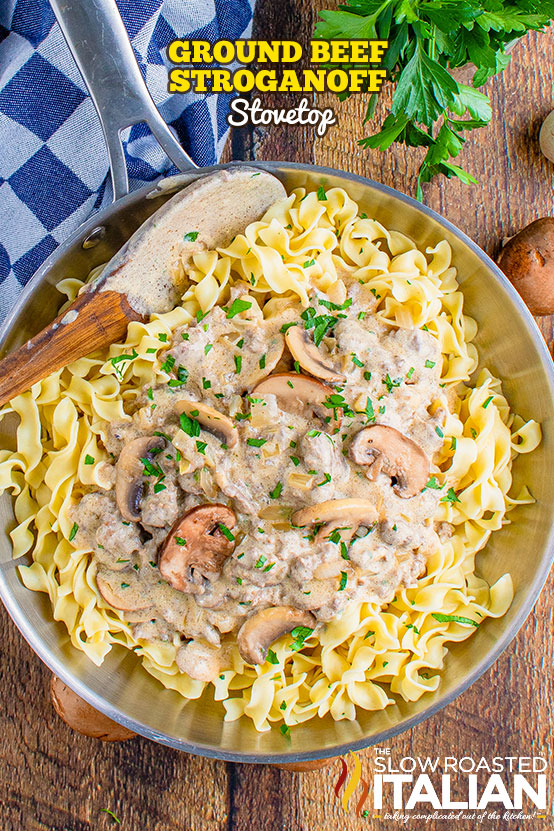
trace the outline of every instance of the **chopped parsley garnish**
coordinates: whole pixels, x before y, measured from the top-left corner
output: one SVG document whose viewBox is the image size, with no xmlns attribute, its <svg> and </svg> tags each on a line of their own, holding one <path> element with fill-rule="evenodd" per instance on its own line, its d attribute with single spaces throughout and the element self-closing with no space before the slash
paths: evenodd
<svg viewBox="0 0 554 831">
<path fill-rule="evenodd" d="M 104 812 L 108 814 L 119 824 L 121 824 L 121 820 L 114 814 L 114 812 L 109 809 L 101 809 L 101 812 Z"/>
<path fill-rule="evenodd" d="M 189 231 L 191 232 L 187 232 L 184 236 L 184 241 L 187 242 L 194 242 L 197 240 L 199 233 L 198 231 Z"/>
<path fill-rule="evenodd" d="M 183 332 L 182 334 L 181 332 L 181 336 L 183 340 L 188 341 L 190 337 L 189 333 L 187 333 Z"/>
<path fill-rule="evenodd" d="M 116 563 L 125 563 L 130 562 L 130 559 L 118 558 L 116 561 Z"/>
<path fill-rule="evenodd" d="M 223 523 L 219 522 L 221 523 L 218 523 L 220 529 L 224 536 L 231 542 L 235 541 L 235 537 L 228 527 Z"/>
<path fill-rule="evenodd" d="M 186 544 L 186 539 L 183 538 L 179 536 L 175 536 L 175 540 L 178 546 L 185 546 Z"/>
<path fill-rule="evenodd" d="M 410 380 L 415 370 L 415 367 L 411 367 L 408 371 L 407 375 L 405 376 Z"/>
<path fill-rule="evenodd" d="M 475 627 L 479 627 L 479 622 L 473 620 L 469 618 L 463 616 L 446 614 L 440 613 L 432 613 L 431 616 L 436 620 L 441 623 L 446 622 L 452 622 L 471 625 Z"/>
<path fill-rule="evenodd" d="M 166 489 L 166 486 L 161 482 L 156 482 L 153 489 L 156 494 Z"/>
<path fill-rule="evenodd" d="M 347 298 L 342 305 L 336 304 L 330 301 L 323 298 L 319 298 L 318 301 L 319 304 L 324 306 L 332 311 L 340 311 L 344 310 L 348 308 L 352 305 L 352 298 Z"/>
<path fill-rule="evenodd" d="M 235 369 L 236 374 L 240 374 L 242 367 L 242 356 L 240 355 L 235 355 L 234 357 Z"/>
<path fill-rule="evenodd" d="M 264 555 L 260 555 L 259 559 L 258 560 L 255 565 L 255 568 L 262 568 L 267 561 L 267 559 Z"/>
<path fill-rule="evenodd" d="M 199 324 L 207 315 L 209 311 L 203 312 L 199 309 L 196 313 L 196 319 Z M 206 330 L 207 329 L 207 325 L 206 324 L 205 329 Z"/>
<path fill-rule="evenodd" d="M 93 465 L 95 462 L 95 458 L 88 454 L 86 454 L 85 457 L 84 464 L 87 465 Z"/>
<path fill-rule="evenodd" d="M 282 325 L 279 331 L 284 334 L 288 329 L 299 324 L 295 321 L 292 322 L 286 323 Z"/>
<path fill-rule="evenodd" d="M 428 481 L 426 484 L 424 489 L 441 489 L 442 486 L 439 483 L 436 477 L 437 476 L 432 476 Z"/>
<path fill-rule="evenodd" d="M 280 726 L 280 730 L 281 734 L 287 738 L 290 738 L 290 728 L 287 724 L 283 724 Z"/>
<path fill-rule="evenodd" d="M 455 451 L 457 446 L 457 441 L 456 437 L 451 437 L 451 449 Z"/>
<path fill-rule="evenodd" d="M 361 361 L 359 359 L 355 354 L 352 354 L 352 362 L 358 367 L 363 367 L 364 365 L 365 364 Z"/>
<path fill-rule="evenodd" d="M 387 388 L 387 392 L 391 393 L 395 387 L 399 387 L 403 379 L 399 379 L 393 380 L 390 376 L 388 372 L 382 382 Z"/>
<path fill-rule="evenodd" d="M 252 302 L 243 300 L 236 298 L 226 312 L 227 319 L 231 319 L 238 314 L 248 310 L 252 307 Z"/>
<path fill-rule="evenodd" d="M 287 708 L 287 703 L 284 701 L 281 702 L 279 709 L 282 710 L 286 710 Z"/>
<path fill-rule="evenodd" d="M 291 632 L 293 638 L 293 642 L 289 648 L 293 651 L 299 651 L 303 648 L 305 640 L 312 635 L 314 629 L 309 627 L 303 626 L 299 626 L 294 628 Z"/>
<path fill-rule="evenodd" d="M 341 571 L 341 576 L 338 591 L 343 591 L 345 588 L 347 584 L 348 577 L 347 572 L 343 571 Z"/>
<path fill-rule="evenodd" d="M 180 427 L 188 436 L 195 437 L 200 435 L 200 425 L 195 419 L 191 418 L 185 413 L 180 413 Z"/>
<path fill-rule="evenodd" d="M 331 482 L 331 478 L 332 478 L 329 473 L 325 473 L 324 475 L 324 479 L 320 482 L 315 484 L 318 487 L 320 487 L 330 482 Z"/>
<path fill-rule="evenodd" d="M 446 495 L 439 501 L 444 502 L 448 502 L 451 504 L 458 502 L 459 503 L 461 499 L 458 498 L 454 489 L 453 488 L 449 488 Z"/>
<path fill-rule="evenodd" d="M 482 405 L 482 407 L 486 409 L 490 403 L 493 399 L 493 396 L 491 396 L 486 399 L 486 400 Z"/>
<path fill-rule="evenodd" d="M 166 343 L 168 338 L 167 334 L 165 333 L 160 333 L 159 335 L 158 333 L 158 338 L 162 343 Z"/>
<path fill-rule="evenodd" d="M 349 560 L 348 548 L 345 542 L 341 541 L 340 543 L 341 557 L 346 560 Z"/>
<path fill-rule="evenodd" d="M 308 260 L 303 263 L 303 268 L 307 268 L 312 266 L 315 265 L 315 259 L 311 258 L 313 259 Z"/>
<path fill-rule="evenodd" d="M 317 191 L 317 197 L 318 201 L 327 201 L 327 197 L 323 186 L 319 186 L 318 190 Z"/>
<path fill-rule="evenodd" d="M 74 522 L 72 527 L 68 538 L 70 542 L 74 539 L 77 533 L 79 527 L 77 523 L 75 522 Z"/>
<path fill-rule="evenodd" d="M 441 428 L 437 425 L 435 428 L 435 431 L 440 438 L 444 438 L 444 433 Z"/>
<path fill-rule="evenodd" d="M 371 380 L 372 374 L 370 371 L 364 371 L 363 375 L 364 379 L 364 380 L 368 381 Z"/>
<path fill-rule="evenodd" d="M 425 363 L 425 367 L 428 368 L 434 368 L 436 364 L 436 362 L 430 360 L 426 360 Z"/>
<path fill-rule="evenodd" d="M 263 570 L 264 573 L 268 572 L 275 566 L 275 562 L 271 562 L 264 567 Z"/>
<path fill-rule="evenodd" d="M 262 438 L 258 439 L 252 438 L 248 438 L 247 441 L 247 445 L 255 447 L 260 447 L 264 445 L 267 441 L 267 440 Z"/>
<path fill-rule="evenodd" d="M 181 386 L 187 382 L 189 375 L 188 370 L 183 366 L 179 366 L 176 373 L 178 378 L 174 379 L 170 379 L 168 382 L 168 387 L 176 387 Z"/>
<path fill-rule="evenodd" d="M 276 485 L 272 491 L 270 491 L 269 495 L 271 499 L 277 499 L 281 495 L 283 487 L 282 483 L 279 481 Z"/>
<path fill-rule="evenodd" d="M 279 660 L 276 654 L 273 650 L 269 649 L 268 650 L 266 660 L 269 663 L 275 665 L 279 664 Z"/>
<path fill-rule="evenodd" d="M 260 369 L 264 369 L 266 365 L 266 354 L 264 354 L 259 360 L 259 367 Z"/>
<path fill-rule="evenodd" d="M 206 356 L 213 347 L 213 345 L 208 343 L 204 348 L 204 353 Z"/>
<path fill-rule="evenodd" d="M 202 385 L 204 390 L 210 389 L 211 387 L 211 381 L 203 377 L 202 380 Z"/>
<path fill-rule="evenodd" d="M 290 458 L 294 465 L 294 466 L 298 466 L 300 463 L 298 457 L 294 456 L 291 455 Z"/>
<path fill-rule="evenodd" d="M 196 443 L 196 448 L 199 453 L 203 455 L 205 455 L 205 451 L 208 443 L 197 440 Z"/>
<path fill-rule="evenodd" d="M 238 577 L 236 577 L 236 581 L 238 585 L 242 585 L 243 583 L 243 582 L 242 578 Z"/>
<path fill-rule="evenodd" d="M 146 349 L 146 354 L 154 354 L 157 352 L 157 348 L 156 348 L 151 347 Z"/>
<path fill-rule="evenodd" d="M 150 387 L 147 391 L 147 395 L 148 399 L 152 401 L 153 399 L 153 389 Z"/>
<path fill-rule="evenodd" d="M 172 370 L 175 364 L 175 359 L 172 355 L 168 355 L 165 360 L 160 366 L 161 370 L 169 374 Z"/>
<path fill-rule="evenodd" d="M 127 588 L 131 585 L 125 582 L 123 582 L 119 585 L 121 585 L 121 588 Z"/>
</svg>

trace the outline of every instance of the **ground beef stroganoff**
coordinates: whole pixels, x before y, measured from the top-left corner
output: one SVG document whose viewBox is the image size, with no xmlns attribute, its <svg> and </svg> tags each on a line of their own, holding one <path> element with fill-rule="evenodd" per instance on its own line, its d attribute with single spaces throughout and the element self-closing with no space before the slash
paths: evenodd
<svg viewBox="0 0 554 831">
<path fill-rule="evenodd" d="M 56 619 L 64 621 L 73 644 L 99 664 L 114 644 L 133 650 L 149 673 L 190 700 L 208 690 L 223 704 L 226 720 L 249 717 L 259 731 L 278 723 L 285 736 L 291 726 L 315 717 L 356 719 L 356 707 L 374 711 L 437 689 L 449 642 L 467 639 L 489 617 L 504 615 L 514 595 L 510 575 L 501 575 L 491 587 L 476 575 L 476 557 L 515 505 L 534 501 L 526 488 L 510 494 L 512 457 L 533 450 L 540 441 L 540 426 L 513 414 L 497 380 L 485 368 L 476 373 L 475 322 L 466 316 L 449 245 L 444 240 L 422 252 L 412 240 L 368 217 L 342 188 L 298 188 L 221 249 L 204 251 L 194 228 L 181 228 L 184 250 L 164 278 L 180 290 L 182 300 L 173 309 L 130 324 L 126 340 L 59 370 L 7 405 L 0 414 L 16 413 L 20 420 L 17 452 L 0 450 L 0 489 L 11 488 L 15 497 L 14 557 L 30 552 L 33 560 L 19 571 L 27 588 L 49 593 Z M 63 286 L 71 301 L 82 284 L 70 279 Z"/>
</svg>

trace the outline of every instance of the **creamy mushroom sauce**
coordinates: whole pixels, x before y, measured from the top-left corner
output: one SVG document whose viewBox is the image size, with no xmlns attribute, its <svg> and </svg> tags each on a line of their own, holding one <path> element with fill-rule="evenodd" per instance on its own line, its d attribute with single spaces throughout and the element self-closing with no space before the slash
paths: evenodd
<svg viewBox="0 0 554 831">
<path fill-rule="evenodd" d="M 391 425 L 417 444 L 430 461 L 440 446 L 445 412 L 439 405 L 441 357 L 438 341 L 426 331 L 398 329 L 385 324 L 373 313 L 375 299 L 365 286 L 355 283 L 343 308 L 328 308 L 324 297 L 313 295 L 309 311 L 280 300 L 282 312 L 264 321 L 255 304 L 235 314 L 247 301 L 246 286 L 235 287 L 226 308 L 216 307 L 202 319 L 176 332 L 162 359 L 174 382 L 142 390 L 127 421 L 109 424 L 106 446 L 114 458 L 104 490 L 87 492 L 73 511 L 78 528 L 75 544 L 91 547 L 100 577 L 128 609 L 123 613 L 137 639 L 194 641 L 178 652 L 178 666 L 193 676 L 209 681 L 228 659 L 225 643 L 256 610 L 283 605 L 312 612 L 319 626 L 337 616 L 351 600 L 389 603 L 400 586 L 411 587 L 425 570 L 426 558 L 440 545 L 433 519 L 440 493 L 428 487 L 409 499 L 396 494 L 392 477 L 381 471 L 373 482 L 366 477 L 371 468 L 357 464 L 348 456 L 352 439 L 369 424 Z M 234 548 L 213 580 L 192 573 L 196 595 L 174 589 L 160 577 L 158 554 L 174 523 L 192 507 L 208 503 L 224 503 L 235 512 Z M 281 330 L 291 323 L 301 326 L 313 337 L 310 320 L 325 314 L 332 325 L 318 347 L 322 360 L 345 378 L 332 392 L 348 404 L 338 430 L 330 407 L 292 412 L 282 408 L 274 394 L 256 395 L 252 388 L 271 371 L 296 372 L 287 348 L 279 361 L 284 339 Z M 117 504 L 114 486 L 117 458 L 130 440 L 162 432 L 161 451 L 152 456 L 151 472 L 143 477 L 139 521 L 124 520 Z M 304 506 L 344 498 L 361 498 L 374 504 L 380 520 L 354 529 L 346 513 L 339 526 L 349 530 L 314 538 L 317 527 L 291 528 L 290 515 Z M 176 411 L 180 401 L 204 403 L 232 419 L 236 445 L 202 428 L 199 435 L 188 435 Z"/>
</svg>

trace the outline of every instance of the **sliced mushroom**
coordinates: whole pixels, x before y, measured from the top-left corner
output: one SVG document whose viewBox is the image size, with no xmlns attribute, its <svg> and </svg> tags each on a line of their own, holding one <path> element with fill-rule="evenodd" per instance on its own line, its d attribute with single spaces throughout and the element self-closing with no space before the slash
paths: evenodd
<svg viewBox="0 0 554 831">
<path fill-rule="evenodd" d="M 338 383 L 345 380 L 345 376 L 337 372 L 331 364 L 325 363 L 318 348 L 310 337 L 307 331 L 301 326 L 292 326 L 286 330 L 285 337 L 287 346 L 293 357 L 300 365 L 305 370 L 310 374 L 325 381 L 333 383 Z"/>
<path fill-rule="evenodd" d="M 203 428 L 214 435 L 229 447 L 233 447 L 237 441 L 237 431 L 232 421 L 226 416 L 208 405 L 198 402 L 181 399 L 176 402 L 175 407 L 177 414 L 185 413 L 188 416 L 195 419 Z"/>
<path fill-rule="evenodd" d="M 159 567 L 162 577 L 171 585 L 178 590 L 186 593 L 205 594 L 204 580 L 209 580 L 219 575 L 224 561 L 233 552 L 235 545 L 234 539 L 229 539 L 231 529 L 237 524 L 234 512 L 226 505 L 216 503 L 197 506 L 186 512 L 172 527 L 160 550 Z M 225 534 L 222 526 L 227 529 L 229 535 Z"/>
<path fill-rule="evenodd" d="M 152 604 L 149 599 L 141 595 L 141 587 L 135 572 L 127 572 L 103 570 L 97 573 L 96 580 L 99 593 L 108 605 L 116 609 L 124 611 L 137 611 L 150 608 Z"/>
<path fill-rule="evenodd" d="M 247 619 L 240 629 L 237 636 L 237 643 L 240 654 L 245 662 L 251 664 L 262 664 L 265 660 L 268 649 L 275 640 L 299 626 L 315 629 L 316 620 L 311 613 L 288 606 L 280 606 L 267 608 L 255 613 Z"/>
<path fill-rule="evenodd" d="M 53 706 L 59 716 L 68 726 L 84 735 L 108 742 L 123 741 L 133 738 L 136 734 L 95 709 L 66 685 L 61 679 L 53 675 L 51 681 L 51 698 Z"/>
<path fill-rule="evenodd" d="M 275 395 L 279 406 L 286 411 L 305 414 L 308 407 L 312 408 L 313 412 L 323 419 L 330 417 L 335 427 L 340 426 L 339 407 L 334 410 L 330 407 L 326 407 L 324 402 L 335 393 L 333 389 L 320 381 L 302 374 L 292 373 L 281 373 L 268 376 L 253 389 L 252 394 L 261 395 L 271 394 Z"/>
<path fill-rule="evenodd" d="M 142 458 L 152 462 L 154 458 L 165 446 L 165 442 L 162 438 L 145 436 L 134 439 L 123 447 L 116 466 L 116 501 L 119 509 L 125 520 L 135 522 L 141 519 L 140 504 L 144 490 L 144 465 Z"/>
<path fill-rule="evenodd" d="M 344 499 L 328 500 L 314 505 L 308 506 L 295 512 L 291 518 L 292 525 L 300 527 L 322 523 L 315 540 L 322 541 L 335 529 L 339 528 L 346 532 L 343 536 L 351 538 L 360 526 L 371 526 L 378 521 L 379 516 L 375 505 L 369 500 L 354 498 L 346 498 Z"/>
<path fill-rule="evenodd" d="M 363 429 L 356 435 L 350 447 L 350 456 L 357 464 L 369 466 L 367 477 L 374 480 L 381 471 L 394 480 L 393 489 L 400 497 L 411 498 L 423 489 L 429 478 L 430 462 L 423 450 L 413 441 L 393 427 L 382 425 L 374 425 Z"/>
</svg>

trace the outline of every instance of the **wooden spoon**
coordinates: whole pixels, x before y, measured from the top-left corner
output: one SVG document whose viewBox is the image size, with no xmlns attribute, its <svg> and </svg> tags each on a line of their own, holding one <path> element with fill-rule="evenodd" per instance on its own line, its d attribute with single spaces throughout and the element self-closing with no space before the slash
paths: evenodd
<svg viewBox="0 0 554 831">
<path fill-rule="evenodd" d="M 186 262 L 199 252 L 227 245 L 252 222 L 258 220 L 272 204 L 287 195 L 282 183 L 269 173 L 247 167 L 219 171 L 201 178 L 170 199 L 144 223 L 110 261 L 96 280 L 84 288 L 76 299 L 62 314 L 24 345 L 0 361 L 0 406 L 51 373 L 79 358 L 124 338 L 130 321 L 145 320 L 152 313 L 169 311 L 177 304 L 184 289 L 184 278 L 177 275 L 175 267 L 180 261 Z"/>
</svg>

